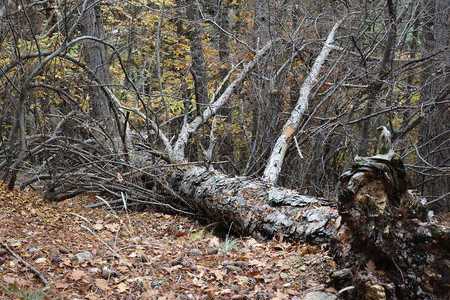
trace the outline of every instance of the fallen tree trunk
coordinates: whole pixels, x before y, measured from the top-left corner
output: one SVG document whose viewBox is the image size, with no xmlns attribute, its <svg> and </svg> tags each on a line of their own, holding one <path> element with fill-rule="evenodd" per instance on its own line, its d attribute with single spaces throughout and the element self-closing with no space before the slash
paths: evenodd
<svg viewBox="0 0 450 300">
<path fill-rule="evenodd" d="M 141 153 L 144 159 L 135 158 L 129 162 L 125 162 L 100 150 L 93 152 L 89 143 L 81 143 L 76 147 L 68 147 L 59 140 L 51 147 L 47 146 L 47 150 L 61 159 L 66 158 L 71 169 L 65 169 L 63 164 L 55 165 L 54 174 L 48 174 L 35 180 L 46 180 L 54 200 L 63 199 L 75 192 L 90 192 L 108 196 L 112 206 L 140 204 L 162 207 L 176 212 L 191 213 L 207 218 L 211 222 L 219 222 L 243 236 L 248 235 L 265 238 L 278 237 L 292 241 L 327 244 L 339 262 L 341 270 L 335 274 L 337 288 L 349 286 L 347 298 L 371 299 L 370 294 L 382 295 L 378 299 L 393 298 L 438 299 L 450 291 L 449 228 L 428 221 L 426 211 L 407 190 L 407 178 L 402 162 L 391 152 L 385 155 L 357 159 L 351 170 L 343 175 L 343 188 L 339 198 L 338 209 L 335 201 L 300 195 L 295 191 L 278 187 L 266 181 L 244 177 L 231 177 L 193 164 L 169 165 L 150 165 L 148 158 L 152 153 Z M 107 164 L 98 154 L 111 158 Z M 165 168 L 173 168 L 171 174 Z M 34 177 L 26 182 L 35 182 Z"/>
<path fill-rule="evenodd" d="M 351 285 L 357 288 L 349 291 L 348 298 L 367 299 L 443 299 L 450 294 L 450 255 L 449 227 L 436 224 L 428 219 L 426 208 L 417 202 L 417 197 L 407 190 L 408 182 L 402 161 L 396 157 L 392 149 L 388 154 L 356 159 L 352 169 L 342 177 L 343 188 L 339 197 L 339 213 L 348 227 L 342 227 L 337 235 L 341 243 L 337 251 L 342 270 L 335 274 L 339 285 Z"/>
<path fill-rule="evenodd" d="M 243 177 L 231 177 L 196 166 L 181 168 L 173 172 L 171 184 L 175 191 L 179 192 L 196 212 L 213 222 L 217 221 L 231 225 L 233 230 L 242 235 L 250 235 L 267 238 L 278 236 L 286 240 L 305 241 L 312 243 L 327 243 L 334 238 L 336 232 L 334 222 L 338 216 L 335 202 L 303 195 L 291 190 L 277 187 L 265 181 Z"/>
<path fill-rule="evenodd" d="M 336 256 L 340 269 L 335 275 L 336 285 L 339 289 L 346 286 L 351 287 L 345 290 L 346 298 L 361 299 L 442 299 L 450 293 L 449 228 L 428 220 L 427 210 L 417 202 L 417 198 L 407 190 L 408 181 L 402 161 L 395 157 L 395 153 L 391 150 L 388 154 L 356 159 L 351 170 L 343 175 L 343 188 L 339 196 L 338 213 L 334 207 L 335 202 L 298 194 L 294 191 L 274 186 L 266 181 L 242 177 L 231 177 L 196 166 L 185 168 L 180 168 L 173 172 L 170 184 L 191 206 L 197 212 L 211 221 L 233 224 L 233 229 L 242 235 L 252 235 L 256 237 L 266 237 L 281 236 L 288 240 L 304 242 L 328 244 Z"/>
</svg>

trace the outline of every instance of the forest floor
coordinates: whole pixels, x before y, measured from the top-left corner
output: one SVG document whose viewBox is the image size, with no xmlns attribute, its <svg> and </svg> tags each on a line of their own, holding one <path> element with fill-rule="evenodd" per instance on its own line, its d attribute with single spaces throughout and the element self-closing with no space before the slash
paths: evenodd
<svg viewBox="0 0 450 300">
<path fill-rule="evenodd" d="M 214 228 L 190 218 L 152 212 L 121 212 L 108 209 L 89 209 L 84 206 L 99 201 L 95 197 L 87 195 L 57 203 L 43 201 L 41 195 L 32 191 L 9 191 L 4 184 L 0 184 L 0 299 L 251 299 L 301 299 L 307 292 L 321 290 L 336 292 L 333 288 L 326 288 L 335 265 L 331 257 L 314 247 L 305 244 L 289 243 L 278 240 L 259 241 L 249 237 L 241 238 L 214 235 Z M 46 280 L 51 288 L 43 290 Z"/>
</svg>

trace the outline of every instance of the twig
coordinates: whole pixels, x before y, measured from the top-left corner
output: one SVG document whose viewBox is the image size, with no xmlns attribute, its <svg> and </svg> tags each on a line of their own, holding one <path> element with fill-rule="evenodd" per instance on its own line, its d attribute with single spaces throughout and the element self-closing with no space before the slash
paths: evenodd
<svg viewBox="0 0 450 300">
<path fill-rule="evenodd" d="M 49 283 L 41 273 L 34 267 L 23 259 L 10 248 L 7 244 L 1 243 L 0 244 L 8 251 L 17 259 L 27 268 L 33 272 L 36 277 L 38 277 L 45 286 L 43 290 L 46 290 L 50 288 L 50 284 Z"/>
<path fill-rule="evenodd" d="M 402 270 L 400 268 L 396 263 L 393 257 L 392 256 L 392 260 L 394 264 L 397 268 L 399 271 L 402 278 L 403 283 L 405 281 Z"/>
<path fill-rule="evenodd" d="M 293 137 L 295 144 L 296 148 L 298 152 L 299 157 L 300 157 L 303 161 L 304 157 L 301 152 L 297 139 L 297 138 L 295 135 L 294 138 Z"/>
<path fill-rule="evenodd" d="M 115 249 L 114 249 L 109 245 L 98 235 L 90 228 L 87 226 L 83 224 L 79 225 L 84 229 L 88 231 L 99 241 L 103 244 L 112 252 L 115 257 L 120 258 L 122 258 L 121 257 Z M 88 219 L 83 216 L 79 214 L 75 213 L 72 212 L 71 214 L 80 218 L 86 222 L 87 224 L 91 224 L 91 223 Z"/>
<path fill-rule="evenodd" d="M 106 202 L 99 202 L 92 204 L 86 205 L 85 208 L 95 208 L 103 206 L 107 206 L 110 207 L 115 204 L 122 203 L 122 200 L 120 199 L 118 200 L 114 200 Z"/>
<path fill-rule="evenodd" d="M 443 195 L 431 201 L 426 203 L 426 205 L 429 205 L 438 201 L 440 201 L 440 200 L 445 198 L 450 195 L 450 191 L 449 193 Z"/>
<path fill-rule="evenodd" d="M 57 228 L 59 227 L 56 225 L 46 223 L 40 222 L 31 222 L 41 226 L 47 226 Z"/>
</svg>

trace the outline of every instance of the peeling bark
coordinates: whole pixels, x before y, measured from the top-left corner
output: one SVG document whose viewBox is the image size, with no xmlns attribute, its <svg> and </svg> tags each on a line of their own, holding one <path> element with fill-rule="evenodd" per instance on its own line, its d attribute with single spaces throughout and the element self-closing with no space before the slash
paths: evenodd
<svg viewBox="0 0 450 300">
<path fill-rule="evenodd" d="M 173 173 L 172 184 L 175 190 L 181 193 L 193 208 L 203 216 L 214 222 L 219 222 L 228 224 L 233 223 L 233 230 L 242 235 L 249 235 L 268 238 L 282 235 L 285 240 L 307 241 L 314 243 L 326 243 L 333 239 L 335 235 L 334 221 L 337 217 L 337 210 L 332 207 L 333 202 L 326 200 L 298 194 L 294 191 L 274 186 L 265 181 L 244 177 L 229 177 L 215 171 L 210 171 L 200 167 L 193 167 L 186 169 L 179 169 Z"/>
</svg>

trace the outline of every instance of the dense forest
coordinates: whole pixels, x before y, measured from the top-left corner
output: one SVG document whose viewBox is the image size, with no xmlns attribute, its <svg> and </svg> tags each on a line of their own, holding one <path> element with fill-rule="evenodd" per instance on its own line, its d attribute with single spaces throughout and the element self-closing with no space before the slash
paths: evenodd
<svg viewBox="0 0 450 300">
<path fill-rule="evenodd" d="M 393 147 L 405 162 L 414 188 L 426 201 L 448 208 L 449 190 L 449 135 L 448 94 L 449 40 L 448 1 L 132 1 L 5 1 L 0 4 L 1 72 L 1 167 L 4 179 L 12 186 L 18 183 L 23 187 L 36 181 L 46 180 L 50 199 L 59 196 L 51 192 L 55 185 L 67 186 L 67 191 L 95 189 L 82 182 L 108 180 L 119 172 L 128 181 L 138 177 L 143 160 L 151 166 L 150 176 L 166 164 L 189 162 L 210 166 L 229 175 L 265 177 L 279 184 L 313 196 L 334 197 L 339 176 L 354 157 L 375 153 L 378 127 L 384 124 L 393 134 Z M 283 158 L 274 162 L 271 152 L 282 152 Z M 332 30 L 334 36 L 329 44 L 323 44 Z"/>
<path fill-rule="evenodd" d="M 420 203 L 435 212 L 447 212 L 450 207 L 450 27 L 450 0 L 349 0 L 345 1 L 251 0 L 132 0 L 128 1 L 100 0 L 0 0 L 0 177 L 10 187 L 39 189 L 47 200 L 59 202 L 87 192 L 108 199 L 90 206 L 152 208 L 166 212 L 200 216 L 234 225 L 236 233 L 272 237 L 292 230 L 292 221 L 307 210 L 304 220 L 325 220 L 319 227 L 291 235 L 286 233 L 286 238 L 321 243 L 337 232 L 326 227 L 328 220 L 337 219 L 336 200 L 346 182 L 339 180 L 352 168 L 355 175 L 365 169 L 352 163 L 381 153 L 383 162 L 395 159 L 395 170 L 384 176 L 402 185 L 400 193 L 414 194 Z M 379 130 L 390 135 L 389 149 L 380 149 Z M 256 205 L 248 199 L 263 199 L 266 194 L 275 205 L 269 209 L 263 204 Z M 379 158 L 362 160 L 373 168 L 380 170 Z M 279 205 L 292 205 L 292 210 L 280 210 Z M 316 206 L 332 207 L 333 212 Z M 226 202 L 217 201 L 225 194 Z"/>
</svg>

